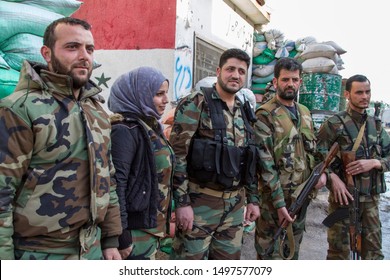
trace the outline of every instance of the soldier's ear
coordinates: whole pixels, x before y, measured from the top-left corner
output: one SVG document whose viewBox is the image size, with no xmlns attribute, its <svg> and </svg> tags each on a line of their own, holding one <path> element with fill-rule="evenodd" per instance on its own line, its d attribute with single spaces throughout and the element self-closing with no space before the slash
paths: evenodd
<svg viewBox="0 0 390 280">
<path fill-rule="evenodd" d="M 350 92 L 346 90 L 344 92 L 344 96 L 347 100 L 350 99 Z"/>
<path fill-rule="evenodd" d="M 275 76 L 272 80 L 273 86 L 276 90 L 277 87 L 277 79 Z"/>
<path fill-rule="evenodd" d="M 45 60 L 48 64 L 51 62 L 51 49 L 48 47 L 44 45 L 41 48 L 41 54 Z"/>
</svg>

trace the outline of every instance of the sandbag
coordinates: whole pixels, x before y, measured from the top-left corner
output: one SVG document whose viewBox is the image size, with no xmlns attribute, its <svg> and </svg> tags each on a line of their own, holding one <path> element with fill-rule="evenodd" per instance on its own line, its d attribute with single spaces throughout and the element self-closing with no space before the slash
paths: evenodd
<svg viewBox="0 0 390 280">
<path fill-rule="evenodd" d="M 295 47 L 298 52 L 303 52 L 309 45 L 317 43 L 317 41 L 314 37 L 310 36 L 308 36 L 306 37 L 297 39 L 295 42 Z"/>
<path fill-rule="evenodd" d="M 253 57 L 255 57 L 261 54 L 267 47 L 267 42 L 257 42 L 254 44 L 253 53 Z"/>
<path fill-rule="evenodd" d="M 56 13 L 45 10 L 41 8 L 23 4 L 3 1 L 0 1 L 0 42 L 4 41 L 9 38 L 19 33 L 30 33 L 39 36 L 43 36 L 45 30 L 48 25 L 53 21 L 59 18 L 64 17 L 60 14 Z"/>
<path fill-rule="evenodd" d="M 254 75 L 252 77 L 252 83 L 261 84 L 267 83 L 271 81 L 274 77 L 274 73 L 271 73 L 271 74 L 265 77 L 261 77 Z"/>
<path fill-rule="evenodd" d="M 255 33 L 253 34 L 254 36 L 254 42 L 261 42 L 266 41 L 264 34 Z"/>
<path fill-rule="evenodd" d="M 303 51 L 299 57 L 299 59 L 304 60 L 305 60 L 317 57 L 326 57 L 332 59 L 333 59 L 334 55 L 335 55 L 336 51 L 332 46 L 325 44 L 317 43 L 319 44 L 314 44 L 308 45 L 306 49 Z"/>
<path fill-rule="evenodd" d="M 18 82 L 20 74 L 18 71 L 11 69 L 8 70 L 4 69 L 0 69 L 0 99 L 5 97 L 11 94 L 14 90 Z"/>
<path fill-rule="evenodd" d="M 253 58 L 253 63 L 256 64 L 267 64 L 274 60 L 275 58 L 275 51 L 272 50 L 267 47 L 260 55 Z"/>
<path fill-rule="evenodd" d="M 3 58 L 3 57 L 5 54 L 1 52 L 1 49 L 0 52 L 0 68 L 7 69 L 9 69 L 10 68 L 8 64 Z"/>
<path fill-rule="evenodd" d="M 328 73 L 336 66 L 334 61 L 332 59 L 325 57 L 315 57 L 317 58 L 312 58 L 305 60 L 302 64 L 303 72 L 308 73 Z"/>
<path fill-rule="evenodd" d="M 12 69 L 20 71 L 24 60 L 26 59 L 30 61 L 37 62 L 44 64 L 46 63 L 41 54 L 40 49 L 43 43 L 43 38 L 39 36 L 27 33 L 21 33 L 15 35 L 4 41 L 0 43 L 0 49 L 4 54 L 3 58 Z"/>
<path fill-rule="evenodd" d="M 74 0 L 3 0 L 3 1 L 19 3 L 28 5 L 40 8 L 56 13 L 60 14 L 64 16 L 69 16 L 79 9 L 82 3 L 82 2 Z"/>
<path fill-rule="evenodd" d="M 289 56 L 290 58 L 294 58 L 298 56 L 299 55 L 297 50 L 296 49 L 292 49 L 294 50 L 289 51 Z"/>
<path fill-rule="evenodd" d="M 279 59 L 280 58 L 285 57 L 289 57 L 289 52 L 286 47 L 282 46 L 284 47 L 279 47 L 281 48 L 277 49 L 275 56 L 275 57 Z"/>
<path fill-rule="evenodd" d="M 291 40 L 286 40 L 283 44 L 283 45 L 290 53 L 293 50 L 295 50 L 295 42 Z"/>
<path fill-rule="evenodd" d="M 252 72 L 253 74 L 259 77 L 264 77 L 268 76 L 274 72 L 274 67 L 277 61 L 276 59 L 265 65 L 254 65 Z"/>
<path fill-rule="evenodd" d="M 264 35 L 266 40 L 268 44 L 268 48 L 272 50 L 275 50 L 279 48 L 283 45 L 284 38 L 284 34 L 280 31 L 275 29 L 271 29 L 267 31 L 265 31 Z"/>
<path fill-rule="evenodd" d="M 335 49 L 337 54 L 340 55 L 344 54 L 348 51 L 345 50 L 336 43 L 333 41 L 327 41 L 322 43 L 325 44 L 332 46 Z"/>
<path fill-rule="evenodd" d="M 279 48 L 283 45 L 284 38 L 284 34 L 279 30 L 275 29 L 271 29 L 264 32 L 265 40 L 266 40 L 268 44 L 268 48 L 272 50 L 275 50 Z"/>
<path fill-rule="evenodd" d="M 251 89 L 254 94 L 264 94 L 265 92 L 265 88 L 266 90 L 267 83 L 260 84 L 256 83 L 252 83 L 251 88 Z"/>
</svg>

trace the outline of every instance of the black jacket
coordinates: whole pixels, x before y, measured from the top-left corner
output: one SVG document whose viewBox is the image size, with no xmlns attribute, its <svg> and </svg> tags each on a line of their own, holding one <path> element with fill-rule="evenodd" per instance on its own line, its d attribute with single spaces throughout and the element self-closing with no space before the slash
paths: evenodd
<svg viewBox="0 0 390 280">
<path fill-rule="evenodd" d="M 112 140 L 112 157 L 116 172 L 117 189 L 120 205 L 122 225 L 123 229 L 144 229 L 153 228 L 157 226 L 156 220 L 158 203 L 157 199 L 158 187 L 158 180 L 156 172 L 155 161 L 151 143 L 146 130 L 140 121 L 128 118 L 122 122 L 113 123 L 111 136 Z"/>
</svg>

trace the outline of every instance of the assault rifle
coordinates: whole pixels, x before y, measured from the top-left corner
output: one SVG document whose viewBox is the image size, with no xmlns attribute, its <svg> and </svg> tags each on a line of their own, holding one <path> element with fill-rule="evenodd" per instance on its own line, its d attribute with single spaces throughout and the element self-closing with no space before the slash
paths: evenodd
<svg viewBox="0 0 390 280">
<path fill-rule="evenodd" d="M 353 196 L 353 200 L 352 204 L 349 209 L 350 223 L 349 227 L 350 243 L 351 254 L 354 261 L 360 259 L 361 251 L 361 233 L 362 231 L 360 218 L 359 213 L 359 191 L 355 185 L 354 179 L 352 175 L 345 173 L 347 183 L 347 187 L 349 191 Z M 351 162 L 355 161 L 356 153 L 352 151 L 343 151 L 341 154 L 344 170 L 346 170 L 346 165 Z"/>
<path fill-rule="evenodd" d="M 337 209 L 325 218 L 323 222 L 322 222 L 325 226 L 329 227 L 333 226 L 337 222 L 349 218 L 350 220 L 349 231 L 350 243 L 351 257 L 354 261 L 360 259 L 361 251 L 361 233 L 362 231 L 360 218 L 359 213 L 359 190 L 355 186 L 355 184 L 353 176 L 345 172 L 346 183 L 348 191 L 352 194 L 354 200 L 350 203 L 352 204 L 348 207 L 341 207 Z M 342 151 L 341 154 L 344 170 L 346 169 L 346 165 L 351 162 L 355 161 L 356 155 L 355 151 Z"/>
<path fill-rule="evenodd" d="M 309 196 L 321 177 L 322 173 L 324 173 L 339 150 L 339 146 L 336 141 L 332 146 L 327 155 L 324 161 L 316 165 L 313 170 L 303 187 L 297 196 L 296 200 L 292 203 L 288 210 L 290 217 L 294 218 L 303 207 L 305 204 L 306 208 L 308 206 Z M 279 245 L 279 252 L 284 259 L 285 257 L 282 252 L 282 245 L 286 237 L 287 232 L 286 229 L 289 224 L 285 219 L 279 227 L 272 239 L 271 244 L 262 256 L 270 257 L 273 253 L 275 244 L 280 236 L 281 241 Z M 290 258 L 295 252 L 290 252 Z M 292 249 L 295 250 L 295 248 Z"/>
<path fill-rule="evenodd" d="M 381 110 L 381 103 L 379 102 L 375 102 L 374 106 L 375 110 L 374 113 L 374 117 L 376 125 L 377 135 L 377 144 L 379 144 L 380 140 L 380 136 L 382 125 L 381 116 L 380 118 Z"/>
</svg>

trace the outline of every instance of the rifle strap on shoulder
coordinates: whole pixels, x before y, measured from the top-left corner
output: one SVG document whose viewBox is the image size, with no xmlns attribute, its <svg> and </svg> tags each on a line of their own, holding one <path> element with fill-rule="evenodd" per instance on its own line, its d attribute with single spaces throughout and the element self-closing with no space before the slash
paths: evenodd
<svg viewBox="0 0 390 280">
<path fill-rule="evenodd" d="M 352 151 L 357 151 L 358 148 L 362 140 L 363 135 L 365 130 L 366 122 L 366 120 L 361 127 L 359 131 L 358 135 L 352 149 Z"/>
<path fill-rule="evenodd" d="M 293 233 L 292 224 L 293 223 L 289 223 L 286 229 L 287 236 L 289 243 L 289 256 L 285 257 L 284 254 L 283 250 L 284 246 L 283 247 L 285 239 L 279 241 L 279 255 L 285 260 L 291 260 L 293 257 L 295 253 L 295 241 Z"/>
</svg>

